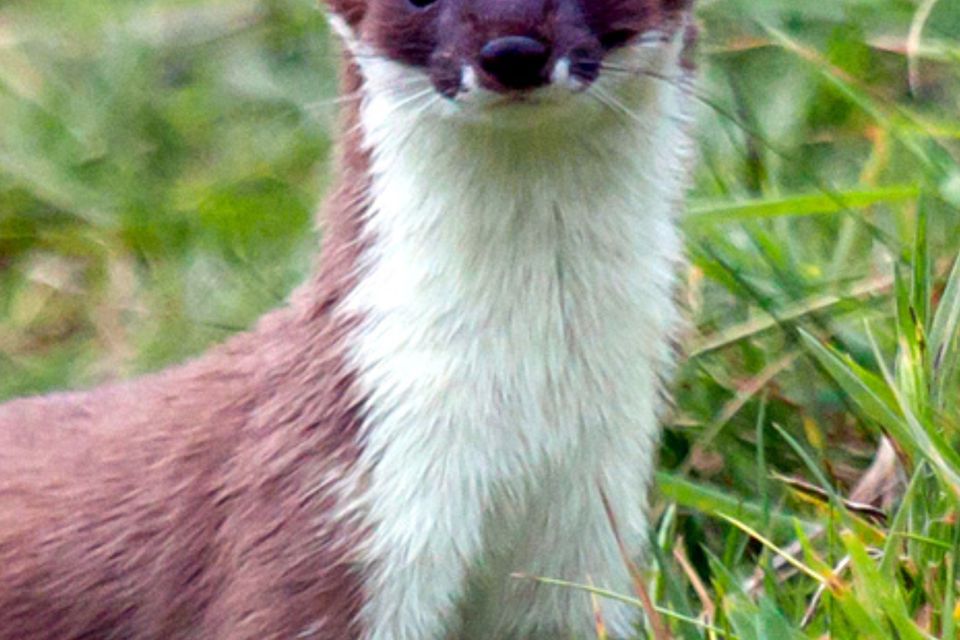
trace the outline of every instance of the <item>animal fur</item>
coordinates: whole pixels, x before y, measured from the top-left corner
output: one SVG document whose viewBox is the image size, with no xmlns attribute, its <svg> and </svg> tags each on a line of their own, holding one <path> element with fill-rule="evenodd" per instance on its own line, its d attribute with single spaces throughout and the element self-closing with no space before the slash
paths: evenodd
<svg viewBox="0 0 960 640">
<path fill-rule="evenodd" d="M 675 272 L 682 252 L 675 219 L 687 175 L 686 84 L 691 40 L 688 6 L 667 0 L 517 0 L 521 13 L 507 15 L 502 0 L 476 0 L 465 10 L 486 19 L 482 41 L 498 28 L 528 29 L 547 12 L 559 39 L 585 37 L 556 14 L 570 4 L 584 9 L 572 24 L 635 34 L 604 57 L 612 71 L 585 82 L 560 58 L 538 104 L 494 105 L 501 94 L 493 81 L 460 64 L 473 44 L 457 38 L 459 50 L 424 58 L 425 28 L 398 8 L 405 0 L 334 0 L 332 20 L 347 45 L 343 92 L 347 99 L 336 187 L 326 206 L 323 250 L 315 275 L 256 329 L 177 369 L 94 391 L 21 400 L 0 407 L 0 640 L 220 640 L 313 639 L 414 640 L 590 637 L 594 618 L 586 595 L 511 578 L 516 572 L 587 582 L 627 593 L 630 582 L 600 495 L 607 497 L 630 550 L 640 553 L 646 524 L 646 494 L 655 458 L 663 380 L 671 368 Z M 623 606 L 607 605 L 604 614 L 616 638 L 630 635 L 637 614 Z M 454 73 L 456 100 L 443 95 Z"/>
</svg>

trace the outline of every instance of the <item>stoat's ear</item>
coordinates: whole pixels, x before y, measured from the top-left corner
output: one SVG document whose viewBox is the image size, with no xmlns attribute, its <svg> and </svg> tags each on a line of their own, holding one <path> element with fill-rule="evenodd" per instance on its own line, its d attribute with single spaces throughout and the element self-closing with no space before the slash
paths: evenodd
<svg viewBox="0 0 960 640">
<path fill-rule="evenodd" d="M 350 27 L 355 27 L 363 18 L 366 12 L 368 3 L 367 0 L 326 0 L 326 3 L 335 14 L 345 21 Z"/>
</svg>

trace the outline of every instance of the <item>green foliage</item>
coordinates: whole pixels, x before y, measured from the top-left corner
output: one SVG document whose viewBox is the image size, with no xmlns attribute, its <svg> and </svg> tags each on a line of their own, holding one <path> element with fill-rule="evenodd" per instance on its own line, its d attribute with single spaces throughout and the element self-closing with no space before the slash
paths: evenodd
<svg viewBox="0 0 960 640">
<path fill-rule="evenodd" d="M 304 272 L 317 240 L 311 233 L 312 213 L 324 183 L 333 109 L 319 108 L 335 90 L 334 59 L 327 42 L 325 19 L 311 0 L 275 0 L 264 2 L 66 2 L 35 0 L 0 7 L 0 291 L 0 397 L 80 384 L 154 368 L 183 358 L 249 323 L 264 310 L 279 303 Z"/>
<path fill-rule="evenodd" d="M 956 638 L 960 632 L 957 559 L 960 548 L 960 192 L 960 3 L 904 0 L 716 0 L 701 3 L 703 78 L 696 95 L 701 160 L 686 226 L 691 261 L 685 293 L 692 319 L 674 414 L 669 416 L 662 455 L 653 568 L 644 581 L 676 638 Z M 275 306 L 304 274 L 317 241 L 310 216 L 325 186 L 336 80 L 323 17 L 314 0 L 86 0 L 9 0 L 0 14 L 0 397 L 85 385 L 153 369 L 195 354 Z"/>
</svg>

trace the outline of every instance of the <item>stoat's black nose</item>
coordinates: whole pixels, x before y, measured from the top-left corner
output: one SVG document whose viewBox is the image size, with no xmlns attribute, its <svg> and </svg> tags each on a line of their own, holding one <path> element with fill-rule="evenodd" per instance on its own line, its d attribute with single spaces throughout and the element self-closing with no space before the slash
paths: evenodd
<svg viewBox="0 0 960 640">
<path fill-rule="evenodd" d="M 546 83 L 549 75 L 546 68 L 550 58 L 550 51 L 546 45 L 532 38 L 523 36 L 508 36 L 492 40 L 483 47 L 480 54 L 480 66 L 491 78 L 504 88 L 512 90 L 523 90 L 536 88 Z"/>
</svg>

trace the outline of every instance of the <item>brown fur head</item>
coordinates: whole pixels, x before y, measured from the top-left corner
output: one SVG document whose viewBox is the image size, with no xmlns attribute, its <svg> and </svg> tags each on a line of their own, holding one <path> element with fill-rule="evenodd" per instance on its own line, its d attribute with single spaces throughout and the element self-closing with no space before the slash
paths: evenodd
<svg viewBox="0 0 960 640">
<path fill-rule="evenodd" d="M 586 86 L 596 80 L 605 57 L 612 52 L 634 42 L 643 35 L 668 30 L 678 24 L 677 18 L 690 8 L 693 0 L 327 0 L 333 10 L 361 39 L 378 53 L 404 64 L 425 70 L 440 93 L 453 97 L 463 88 L 463 69 L 470 68 L 476 72 L 481 86 L 494 92 L 507 93 L 536 88 L 549 83 L 549 74 L 559 60 L 568 60 L 570 75 Z M 517 64 L 527 64 L 531 57 L 509 56 L 505 64 L 514 68 L 508 73 L 498 73 L 496 61 L 490 63 L 491 53 L 499 45 L 532 51 L 535 68 L 528 74 L 516 73 Z"/>
</svg>

